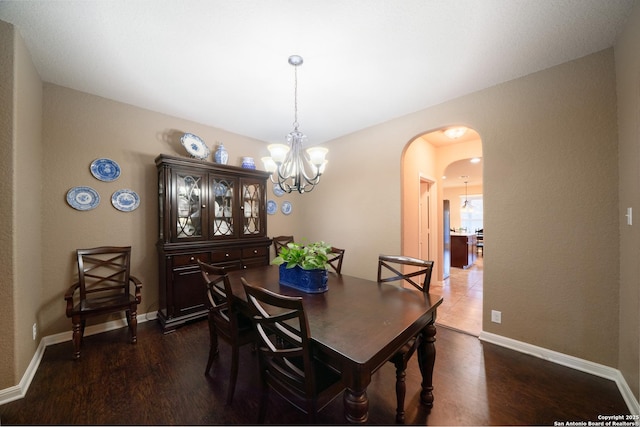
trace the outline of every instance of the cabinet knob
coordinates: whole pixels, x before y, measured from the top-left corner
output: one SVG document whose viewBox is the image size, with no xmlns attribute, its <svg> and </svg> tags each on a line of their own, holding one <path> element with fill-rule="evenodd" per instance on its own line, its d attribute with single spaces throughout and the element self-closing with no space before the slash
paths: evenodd
<svg viewBox="0 0 640 427">
<path fill-rule="evenodd" d="M 244 264 L 243 269 L 247 269 L 247 266 L 245 265 Z"/>
<path fill-rule="evenodd" d="M 204 203 L 202 206 L 202 209 L 205 209 L 206 207 L 206 206 Z"/>
<path fill-rule="evenodd" d="M 257 249 L 254 249 L 253 253 L 256 254 L 258 253 Z"/>
<path fill-rule="evenodd" d="M 190 259 L 190 261 L 195 261 L 195 257 L 192 256 Z"/>
<path fill-rule="evenodd" d="M 230 256 L 229 253 L 225 253 L 225 257 L 229 257 Z"/>
</svg>

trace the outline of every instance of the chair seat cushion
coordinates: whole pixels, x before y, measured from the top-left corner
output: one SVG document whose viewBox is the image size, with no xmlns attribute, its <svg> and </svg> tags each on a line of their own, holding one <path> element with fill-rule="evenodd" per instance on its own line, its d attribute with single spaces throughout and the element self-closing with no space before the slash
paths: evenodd
<svg viewBox="0 0 640 427">
<path fill-rule="evenodd" d="M 108 296 L 104 296 L 96 298 L 88 298 L 73 307 L 73 312 L 80 313 L 99 312 L 106 309 L 111 310 L 118 307 L 126 308 L 127 307 L 137 303 L 136 297 L 130 294 L 129 295 L 117 294 L 119 295 Z"/>
</svg>

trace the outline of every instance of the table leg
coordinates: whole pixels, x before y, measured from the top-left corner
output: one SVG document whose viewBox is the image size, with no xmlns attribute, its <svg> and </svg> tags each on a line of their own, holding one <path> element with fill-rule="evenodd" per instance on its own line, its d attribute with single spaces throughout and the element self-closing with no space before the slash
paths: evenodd
<svg viewBox="0 0 640 427">
<path fill-rule="evenodd" d="M 421 403 L 425 405 L 429 408 L 433 407 L 434 396 L 433 395 L 433 373 L 436 355 L 435 342 L 436 329 L 434 324 L 430 323 L 421 333 L 424 335 L 418 348 L 418 361 L 423 380 L 422 381 L 422 390 L 420 395 L 421 399 Z"/>
<path fill-rule="evenodd" d="M 365 389 L 359 391 L 355 391 L 348 387 L 344 392 L 343 397 L 345 416 L 346 420 L 350 423 L 357 424 L 361 424 L 367 422 L 368 418 L 369 400 Z"/>
</svg>

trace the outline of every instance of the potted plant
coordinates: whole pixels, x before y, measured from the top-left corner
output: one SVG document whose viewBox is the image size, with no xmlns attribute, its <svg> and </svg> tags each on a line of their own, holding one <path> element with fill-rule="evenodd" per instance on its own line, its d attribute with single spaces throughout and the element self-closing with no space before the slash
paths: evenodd
<svg viewBox="0 0 640 427">
<path fill-rule="evenodd" d="M 328 254 L 332 246 L 323 242 L 315 242 L 304 246 L 297 243 L 288 243 L 287 246 L 282 248 L 279 255 L 273 259 L 272 264 L 279 265 L 279 284 L 298 289 L 308 293 L 320 293 L 328 290 L 327 280 Z"/>
</svg>

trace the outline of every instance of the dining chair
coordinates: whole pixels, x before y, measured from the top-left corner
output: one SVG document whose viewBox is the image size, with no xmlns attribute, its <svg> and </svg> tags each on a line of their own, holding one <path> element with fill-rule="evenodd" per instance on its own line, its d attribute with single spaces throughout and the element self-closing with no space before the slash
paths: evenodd
<svg viewBox="0 0 640 427">
<path fill-rule="evenodd" d="M 483 233 L 483 229 L 477 229 L 476 232 L 476 255 L 478 255 L 481 250 L 483 255 L 484 255 L 484 246 Z"/>
<path fill-rule="evenodd" d="M 342 263 L 344 257 L 345 249 L 335 248 L 337 247 L 331 247 L 327 255 L 328 257 L 328 264 L 334 269 L 337 274 L 341 274 Z"/>
<path fill-rule="evenodd" d="M 292 404 L 307 414 L 310 422 L 315 422 L 318 413 L 345 389 L 338 371 L 314 357 L 312 353 L 309 327 L 301 297 L 293 297 L 281 295 L 262 288 L 250 285 L 243 277 L 241 279 L 253 317 L 254 324 L 258 335 L 260 370 L 262 389 L 258 419 L 258 423 L 264 422 L 268 400 L 268 392 L 271 388 Z"/>
<path fill-rule="evenodd" d="M 400 282 L 406 281 L 411 285 L 422 292 L 427 293 L 429 292 L 431 278 L 434 262 L 406 256 L 384 255 L 379 255 L 377 280 L 379 283 Z M 404 423 L 405 412 L 404 409 L 404 404 L 406 392 L 406 385 L 405 381 L 407 364 L 414 353 L 422 341 L 422 335 L 418 334 L 402 346 L 389 360 L 396 367 L 396 394 L 397 400 L 396 423 Z"/>
<path fill-rule="evenodd" d="M 274 247 L 275 252 L 275 256 L 279 256 L 280 251 L 284 246 L 285 248 L 288 243 L 293 243 L 294 241 L 294 236 L 290 235 L 280 235 L 282 236 L 277 236 L 272 239 Z"/>
<path fill-rule="evenodd" d="M 135 344 L 137 340 L 137 307 L 141 300 L 141 281 L 134 276 L 130 274 L 130 263 L 131 247 L 104 246 L 87 249 L 77 249 L 76 254 L 78 273 L 78 280 L 67 291 L 64 297 L 66 301 L 66 316 L 72 319 L 72 339 L 74 348 L 73 359 L 79 359 L 87 318 L 117 312 L 125 312 L 131 343 Z"/>
<path fill-rule="evenodd" d="M 239 368 L 239 351 L 241 346 L 255 342 L 256 337 L 251 320 L 246 316 L 238 312 L 228 276 L 223 267 L 214 266 L 197 260 L 206 288 L 206 304 L 208 308 L 208 320 L 210 336 L 210 347 L 208 359 L 204 375 L 209 375 L 214 359 L 219 355 L 218 338 L 221 338 L 231 346 L 232 354 L 229 386 L 227 397 L 227 404 L 232 404 Z"/>
</svg>

